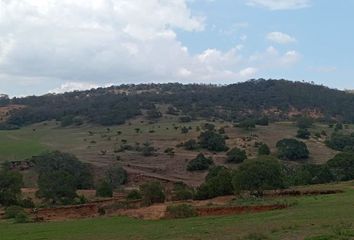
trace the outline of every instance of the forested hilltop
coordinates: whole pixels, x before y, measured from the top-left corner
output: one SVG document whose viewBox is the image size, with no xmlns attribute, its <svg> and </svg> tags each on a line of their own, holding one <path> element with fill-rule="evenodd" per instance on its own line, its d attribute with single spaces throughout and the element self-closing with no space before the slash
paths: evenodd
<svg viewBox="0 0 354 240">
<path fill-rule="evenodd" d="M 23 98 L 2 99 L 0 104 L 4 107 L 9 105 L 24 106 L 11 112 L 2 124 L 2 128 L 15 128 L 34 123 L 54 119 L 64 122 L 68 125 L 86 122 L 107 125 L 121 124 L 134 117 L 145 113 L 149 118 L 153 119 L 161 117 L 160 109 L 156 106 L 161 105 L 168 106 L 166 114 L 186 116 L 192 118 L 201 118 L 210 119 L 215 118 L 230 121 L 236 121 L 263 116 L 265 115 L 271 119 L 278 120 L 284 120 L 296 114 L 309 114 L 313 117 L 327 121 L 333 119 L 345 122 L 354 122 L 354 94 L 304 82 L 295 82 L 284 80 L 270 80 L 258 79 L 236 84 L 219 86 L 215 85 L 203 85 L 193 84 L 185 85 L 177 83 L 158 84 L 122 85 L 83 91 L 79 91 L 62 94 L 49 94 L 41 96 L 31 96 Z"/>
</svg>

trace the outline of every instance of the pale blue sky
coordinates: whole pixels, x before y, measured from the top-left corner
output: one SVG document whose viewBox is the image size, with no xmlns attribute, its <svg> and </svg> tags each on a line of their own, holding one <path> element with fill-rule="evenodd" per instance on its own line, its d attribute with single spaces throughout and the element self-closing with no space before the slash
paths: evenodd
<svg viewBox="0 0 354 240">
<path fill-rule="evenodd" d="M 114 0 L 22 0 L 0 1 L 0 92 L 16 96 L 57 92 L 126 83 L 156 82 L 209 83 L 225 84 L 238 82 L 253 78 L 269 78 L 312 81 L 319 84 L 342 89 L 354 89 L 354 73 L 353 66 L 354 46 L 354 32 L 352 28 L 354 21 L 354 1 L 348 0 L 335 1 L 331 0 Z"/>
</svg>

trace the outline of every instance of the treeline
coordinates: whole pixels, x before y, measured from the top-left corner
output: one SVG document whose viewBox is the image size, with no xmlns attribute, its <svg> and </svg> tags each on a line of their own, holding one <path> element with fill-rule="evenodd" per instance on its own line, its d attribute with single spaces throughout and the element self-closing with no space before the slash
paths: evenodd
<svg viewBox="0 0 354 240">
<path fill-rule="evenodd" d="M 174 106 L 170 110 L 176 115 L 188 116 L 192 118 L 216 118 L 231 121 L 239 121 L 262 116 L 266 114 L 275 120 L 287 119 L 289 111 L 294 109 L 307 110 L 315 110 L 321 112 L 323 120 L 329 121 L 335 119 L 344 122 L 354 122 L 354 112 L 349 110 L 354 109 L 354 94 L 304 82 L 294 82 L 283 80 L 268 80 L 260 79 L 224 86 L 191 84 L 185 85 L 177 83 L 161 84 L 126 85 L 60 94 L 50 94 L 42 96 L 32 96 L 24 98 L 16 98 L 3 100 L 0 105 L 15 104 L 25 105 L 27 107 L 12 114 L 4 127 L 20 126 L 48 120 L 77 119 L 73 122 L 81 122 L 78 117 L 85 121 L 105 125 L 121 124 L 133 117 L 141 114 L 146 110 L 156 114 L 153 116 L 160 116 L 156 110 L 156 104 L 168 104 Z M 264 112 L 271 109 L 277 109 L 273 111 Z"/>
</svg>

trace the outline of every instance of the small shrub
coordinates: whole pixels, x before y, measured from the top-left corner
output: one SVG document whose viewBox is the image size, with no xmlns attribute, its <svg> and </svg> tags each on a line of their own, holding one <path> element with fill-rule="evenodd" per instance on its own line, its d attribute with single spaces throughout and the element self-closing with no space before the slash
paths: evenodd
<svg viewBox="0 0 354 240">
<path fill-rule="evenodd" d="M 113 195 L 113 188 L 111 184 L 106 181 L 102 181 L 99 185 L 96 190 L 96 196 L 101 197 L 112 197 Z"/>
<path fill-rule="evenodd" d="M 297 133 L 296 137 L 298 138 L 305 139 L 309 139 L 311 135 L 310 131 L 308 129 L 304 128 L 300 128 L 297 132 Z"/>
<path fill-rule="evenodd" d="M 28 215 L 24 212 L 18 212 L 20 213 L 16 214 L 15 219 L 14 217 L 15 223 L 21 224 L 19 223 L 28 223 L 30 221 Z"/>
<path fill-rule="evenodd" d="M 133 201 L 134 200 L 138 200 L 142 199 L 142 195 L 141 195 L 140 191 L 136 190 L 133 190 L 129 192 L 127 196 L 127 200 Z"/>
<path fill-rule="evenodd" d="M 180 205 L 176 205 L 168 206 L 167 209 L 167 216 L 170 218 L 187 218 L 197 216 L 197 213 L 193 206 L 186 204 L 182 204 Z"/>
<path fill-rule="evenodd" d="M 242 150 L 236 147 L 237 148 L 234 148 L 227 153 L 227 162 L 230 163 L 242 163 L 243 161 L 247 159 L 246 151 L 244 150 Z"/>
<path fill-rule="evenodd" d="M 148 205 L 150 205 L 156 203 L 163 203 L 165 200 L 165 195 L 163 187 L 160 182 L 148 182 L 150 183 L 146 183 L 140 186 L 140 191 L 142 195 L 144 203 Z"/>
<path fill-rule="evenodd" d="M 187 170 L 190 171 L 196 171 L 207 170 L 210 166 L 214 164 L 212 159 L 210 158 L 205 157 L 204 154 L 200 153 L 197 157 L 189 162 L 187 166 Z"/>
<path fill-rule="evenodd" d="M 270 155 L 271 153 L 270 149 L 267 144 L 261 144 L 258 149 L 258 155 Z"/>
<path fill-rule="evenodd" d="M 9 219 L 14 218 L 20 213 L 24 213 L 24 209 L 20 206 L 10 206 L 5 209 L 5 218 Z"/>
</svg>

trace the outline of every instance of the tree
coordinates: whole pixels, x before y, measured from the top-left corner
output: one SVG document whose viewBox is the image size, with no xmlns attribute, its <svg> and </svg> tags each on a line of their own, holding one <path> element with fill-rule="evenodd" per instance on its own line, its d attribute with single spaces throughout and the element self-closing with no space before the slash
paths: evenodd
<svg viewBox="0 0 354 240">
<path fill-rule="evenodd" d="M 120 165 L 118 164 L 116 164 L 112 166 L 106 171 L 106 182 L 111 185 L 112 188 L 114 189 L 119 187 L 127 182 L 128 175 L 126 170 Z"/>
<path fill-rule="evenodd" d="M 278 157 L 285 160 L 294 160 L 307 159 L 309 156 L 309 151 L 305 143 L 302 142 L 295 139 L 284 139 L 277 142 L 276 146 L 278 150 Z"/>
<path fill-rule="evenodd" d="M 248 161 L 243 163 L 233 176 L 232 183 L 236 192 L 239 192 L 243 190 L 249 190 L 253 194 L 258 196 L 262 196 L 264 190 L 277 189 L 284 187 L 284 178 L 281 165 L 277 160 L 269 157 L 265 158 L 264 157 L 253 160 Z"/>
<path fill-rule="evenodd" d="M 236 125 L 238 127 L 248 131 L 249 130 L 254 129 L 256 126 L 256 121 L 252 119 L 246 119 L 242 121 Z"/>
<path fill-rule="evenodd" d="M 269 120 L 267 116 L 263 116 L 263 117 L 257 119 L 256 121 L 256 125 L 264 126 L 268 126 L 269 124 Z"/>
<path fill-rule="evenodd" d="M 110 183 L 106 181 L 104 181 L 100 182 L 100 183 L 96 189 L 96 196 L 101 197 L 112 197 L 113 195 L 113 188 L 111 183 L 110 185 Z"/>
<path fill-rule="evenodd" d="M 241 163 L 245 160 L 247 159 L 247 155 L 245 150 L 240 149 L 236 147 L 227 152 L 227 160 L 225 160 L 229 163 Z"/>
<path fill-rule="evenodd" d="M 39 186 L 38 196 L 42 197 L 46 200 L 56 204 L 60 203 L 63 204 L 71 203 L 76 196 L 76 189 L 85 189 L 92 188 L 93 184 L 93 177 L 90 169 L 87 164 L 84 164 L 77 159 L 74 155 L 55 151 L 32 158 L 36 165 L 36 169 L 38 173 L 38 188 Z"/>
<path fill-rule="evenodd" d="M 74 176 L 68 172 L 63 170 L 57 170 L 44 173 L 40 173 L 38 180 L 38 185 L 39 191 L 38 189 L 37 196 L 46 199 L 44 200 L 49 201 L 55 204 L 71 204 L 77 196 L 76 192 L 77 188 L 77 184 L 76 180 Z"/>
<path fill-rule="evenodd" d="M 199 187 L 198 186 L 195 198 L 200 200 L 213 198 L 218 196 L 222 196 L 229 195 L 233 193 L 232 179 L 232 175 L 230 170 L 224 167 L 219 166 L 211 169 L 210 170 L 206 178 L 204 183 Z"/>
<path fill-rule="evenodd" d="M 2 205 L 6 206 L 18 204 L 21 198 L 21 187 L 23 186 L 23 182 L 22 175 L 17 172 L 14 172 L 6 170 L 1 170 L 0 173 L 0 205 Z"/>
<path fill-rule="evenodd" d="M 201 154 L 198 154 L 196 158 L 190 161 L 187 166 L 187 170 L 190 171 L 196 171 L 207 170 L 210 166 L 214 164 L 212 159 L 210 158 L 205 157 L 204 154 L 200 153 Z"/>
<path fill-rule="evenodd" d="M 343 152 L 345 153 L 340 153 L 338 154 L 333 158 L 327 162 L 327 165 L 335 177 L 336 180 L 341 181 L 346 181 L 354 179 L 354 153 L 348 152 Z"/>
<path fill-rule="evenodd" d="M 227 151 L 228 149 L 228 147 L 226 145 L 225 138 L 221 135 L 213 131 L 205 131 L 207 132 L 202 132 L 199 137 L 199 143 L 201 147 L 207 149 L 211 151 L 218 151 L 216 152 Z"/>
<path fill-rule="evenodd" d="M 354 147 L 354 133 L 350 134 L 351 135 L 337 132 L 334 132 L 328 141 L 326 141 L 327 146 L 328 146 L 333 149 L 339 151 L 343 151 L 347 148 L 349 148 L 349 149 Z"/>
<path fill-rule="evenodd" d="M 140 186 L 140 191 L 142 195 L 143 200 L 145 204 L 150 205 L 156 203 L 163 203 L 165 200 L 165 195 L 164 190 L 160 182 L 149 182 Z"/>
<path fill-rule="evenodd" d="M 259 156 L 264 155 L 270 155 L 271 153 L 270 149 L 267 144 L 264 143 L 260 145 L 258 149 L 258 154 Z"/>
<path fill-rule="evenodd" d="M 308 129 L 304 128 L 299 128 L 297 132 L 297 133 L 296 137 L 298 138 L 305 139 L 309 139 L 311 135 L 310 131 Z"/>
</svg>

